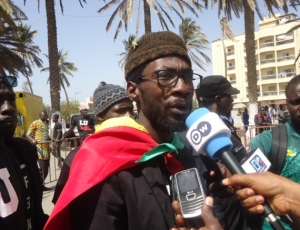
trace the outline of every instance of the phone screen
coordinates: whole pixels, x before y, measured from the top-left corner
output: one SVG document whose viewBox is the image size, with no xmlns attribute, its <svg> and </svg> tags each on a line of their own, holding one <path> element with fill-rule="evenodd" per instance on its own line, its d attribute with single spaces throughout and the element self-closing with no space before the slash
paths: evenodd
<svg viewBox="0 0 300 230">
<path fill-rule="evenodd" d="M 177 176 L 177 181 L 180 193 L 185 193 L 189 191 L 191 191 L 200 190 L 199 186 L 198 179 L 194 170 L 191 170 L 187 172 L 189 173 L 179 173 Z"/>
</svg>

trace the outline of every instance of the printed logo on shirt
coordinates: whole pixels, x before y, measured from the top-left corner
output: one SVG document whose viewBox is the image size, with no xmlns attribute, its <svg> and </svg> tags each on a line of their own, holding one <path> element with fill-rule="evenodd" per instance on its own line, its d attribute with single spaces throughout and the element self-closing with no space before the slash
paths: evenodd
<svg viewBox="0 0 300 230">
<path fill-rule="evenodd" d="M 9 179 L 10 175 L 7 169 L 8 168 L 3 168 L 1 169 L 0 170 L 0 217 L 4 218 L 12 214 L 17 211 L 19 201 L 16 192 L 11 183 Z"/>
<path fill-rule="evenodd" d="M 287 151 L 287 156 L 290 157 L 296 157 L 297 155 L 297 151 L 293 151 L 292 149 L 288 148 Z"/>
</svg>

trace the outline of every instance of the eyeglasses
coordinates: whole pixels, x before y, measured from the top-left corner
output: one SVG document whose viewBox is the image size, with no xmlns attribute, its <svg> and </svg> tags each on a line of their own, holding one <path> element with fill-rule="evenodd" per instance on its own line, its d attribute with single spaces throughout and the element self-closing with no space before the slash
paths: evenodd
<svg viewBox="0 0 300 230">
<path fill-rule="evenodd" d="M 1 89 L 1 84 L 2 82 L 9 87 L 16 87 L 18 84 L 17 78 L 14 76 L 0 76 L 0 79 L 2 79 L 2 81 L 0 81 L 0 87 Z"/>
<path fill-rule="evenodd" d="M 152 79 L 141 79 L 146 76 L 154 73 L 156 74 L 156 78 L 152 78 L 157 80 L 158 85 L 163 86 L 161 87 L 171 88 L 175 87 L 180 77 L 184 79 L 186 85 L 187 84 L 189 87 L 189 89 L 193 90 L 197 89 L 196 88 L 193 83 L 197 82 L 198 80 L 200 84 L 203 77 L 201 75 L 193 73 L 179 73 L 173 70 L 157 70 L 152 73 L 147 74 L 136 78 L 140 80 L 151 81 Z"/>
</svg>

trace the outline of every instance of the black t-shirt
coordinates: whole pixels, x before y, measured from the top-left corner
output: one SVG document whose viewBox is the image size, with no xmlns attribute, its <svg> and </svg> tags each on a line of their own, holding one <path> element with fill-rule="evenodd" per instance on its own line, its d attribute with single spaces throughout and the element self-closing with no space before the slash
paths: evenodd
<svg viewBox="0 0 300 230">
<path fill-rule="evenodd" d="M 72 126 L 76 126 L 80 136 L 81 137 L 85 138 L 86 137 L 89 135 L 94 133 L 94 126 L 95 126 L 93 118 L 89 116 L 84 117 L 80 116 L 79 116 L 75 118 L 72 123 Z"/>
<path fill-rule="evenodd" d="M 42 229 L 47 217 L 43 213 L 41 204 L 42 198 L 42 183 L 35 159 L 33 158 L 36 154 L 35 148 L 26 140 L 15 140 L 11 140 L 0 143 L 0 193 L 1 191 L 0 203 L 2 203 L 0 207 L 0 229 L 11 230 L 40 230 Z"/>
<path fill-rule="evenodd" d="M 53 132 L 53 138 L 57 138 L 58 134 L 58 132 L 61 132 L 62 130 L 62 125 L 58 122 L 54 125 Z M 60 138 L 62 137 L 61 135 Z"/>
</svg>

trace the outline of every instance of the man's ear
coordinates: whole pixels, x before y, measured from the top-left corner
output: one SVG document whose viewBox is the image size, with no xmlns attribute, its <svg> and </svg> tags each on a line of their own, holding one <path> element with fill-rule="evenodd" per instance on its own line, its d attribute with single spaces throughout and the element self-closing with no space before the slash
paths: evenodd
<svg viewBox="0 0 300 230">
<path fill-rule="evenodd" d="M 221 97 L 222 96 L 219 95 L 215 96 L 215 100 L 217 105 L 220 105 L 221 103 Z"/>
<path fill-rule="evenodd" d="M 137 83 L 130 81 L 128 82 L 127 83 L 127 92 L 129 96 L 129 97 L 131 100 L 136 102 L 139 101 L 140 91 L 139 93 L 138 85 Z"/>
</svg>

